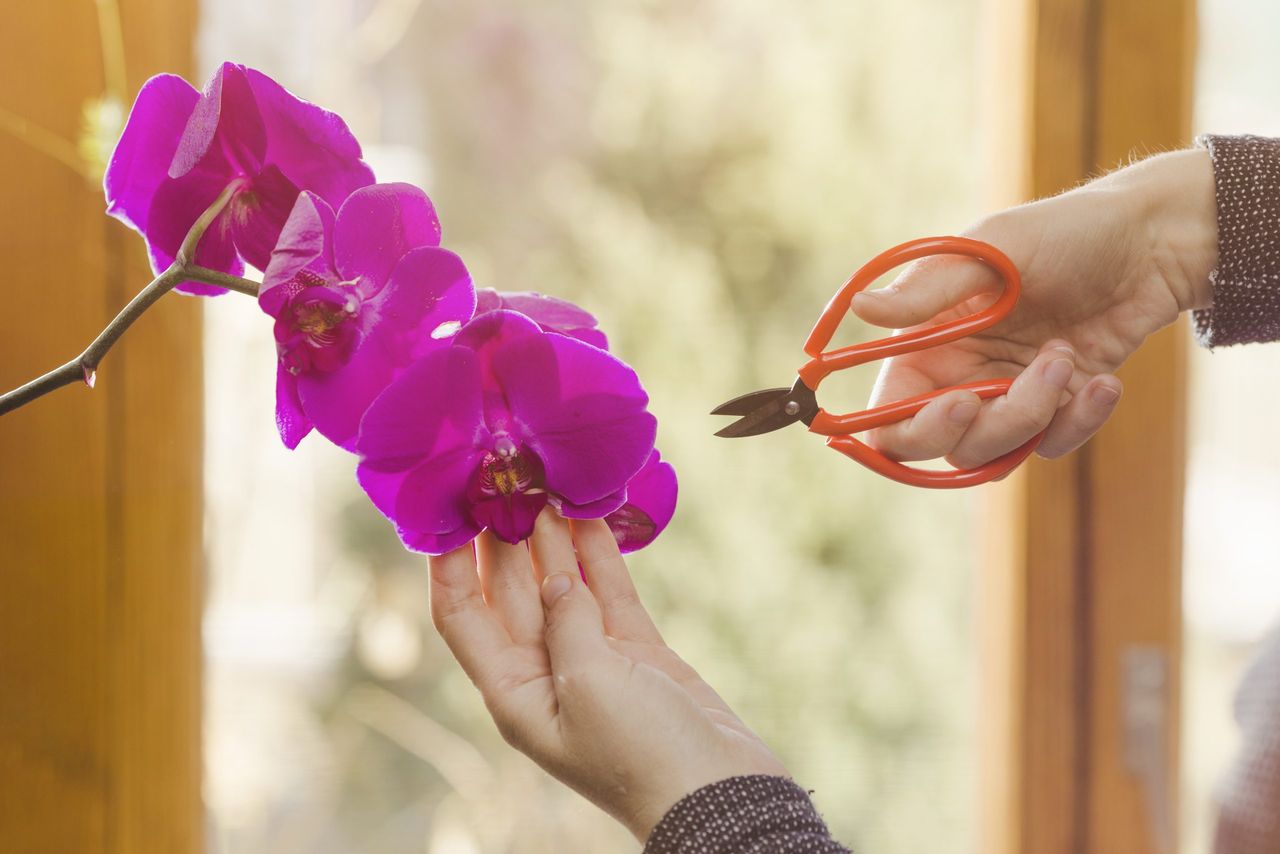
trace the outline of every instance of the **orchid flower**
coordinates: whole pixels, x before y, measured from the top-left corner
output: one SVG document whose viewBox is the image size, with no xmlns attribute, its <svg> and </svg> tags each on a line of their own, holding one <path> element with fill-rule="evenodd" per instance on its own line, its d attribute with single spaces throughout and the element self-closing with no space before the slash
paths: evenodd
<svg viewBox="0 0 1280 854">
<path fill-rule="evenodd" d="M 504 309 L 479 315 L 456 334 L 448 346 L 429 353 L 405 370 L 372 404 L 362 422 L 356 448 L 362 459 L 356 474 L 375 505 L 394 522 L 403 541 L 411 549 L 439 554 L 466 543 L 486 528 L 506 542 L 518 542 L 531 534 L 536 516 L 549 502 L 567 517 L 600 518 L 624 505 L 627 484 L 651 456 L 657 421 L 646 410 L 647 398 L 633 370 L 607 352 L 567 336 L 546 332 L 526 316 Z"/>
<path fill-rule="evenodd" d="M 194 264 L 239 276 L 247 263 L 264 270 L 300 190 L 309 190 L 336 209 L 351 192 L 374 181 L 372 171 L 363 160 L 360 146 L 340 117 L 294 96 L 266 75 L 241 65 L 223 62 L 201 93 L 180 77 L 166 73 L 149 79 L 140 91 L 104 176 L 108 213 L 141 233 L 146 240 L 153 269 L 158 273 L 171 266 L 182 240 L 197 218 L 232 181 L 241 183 L 233 199 L 201 240 Z M 226 292 L 220 287 L 186 281 L 175 289 L 191 294 L 214 295 Z"/>
<path fill-rule="evenodd" d="M 633 552 L 648 545 L 660 535 L 672 518 L 676 505 L 678 488 L 675 470 L 669 463 L 661 460 L 659 452 L 655 449 L 642 469 L 627 482 L 627 503 L 604 517 L 623 553 Z"/>
<path fill-rule="evenodd" d="M 558 333 L 572 337 L 602 349 L 609 349 L 606 335 L 598 329 L 596 317 L 569 301 L 533 292 L 505 292 L 486 288 L 477 290 L 477 316 L 494 310 L 511 310 L 521 313 L 535 322 L 545 331 Z"/>
<path fill-rule="evenodd" d="M 656 448 L 644 466 L 627 484 L 627 500 L 624 505 L 606 515 L 605 519 L 624 553 L 635 551 L 649 544 L 660 535 L 674 514 L 678 490 L 675 468 L 662 460 Z M 537 323 L 544 331 L 566 335 L 607 350 L 608 344 L 593 315 L 569 301 L 533 292 L 503 292 L 490 289 L 478 289 L 476 316 L 502 309 L 518 311 Z"/>
<path fill-rule="evenodd" d="M 351 450 L 364 411 L 401 370 L 422 354 L 448 345 L 441 337 L 471 318 L 476 298 L 465 266 L 455 254 L 439 248 L 440 228 L 433 205 L 423 191 L 406 184 L 377 184 L 354 191 L 335 215 L 324 199 L 310 192 L 300 193 L 266 269 L 259 297 L 260 307 L 275 319 L 274 333 L 277 344 L 277 425 L 284 444 L 293 449 L 313 427 L 336 444 Z"/>
</svg>

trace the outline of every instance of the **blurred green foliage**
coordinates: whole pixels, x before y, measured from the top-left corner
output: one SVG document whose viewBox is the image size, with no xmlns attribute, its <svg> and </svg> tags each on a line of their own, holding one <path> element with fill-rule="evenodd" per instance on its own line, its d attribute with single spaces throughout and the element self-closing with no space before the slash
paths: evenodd
<svg viewBox="0 0 1280 854">
<path fill-rule="evenodd" d="M 917 491 L 879 480 L 798 430 L 738 442 L 715 439 L 711 406 L 741 391 L 791 382 L 805 333 L 830 294 L 862 260 L 900 239 L 960 229 L 976 212 L 976 0 L 812 0 L 802 5 L 746 0 L 560 0 L 536 3 L 426 1 L 406 38 L 379 65 L 386 141 L 425 147 L 448 245 L 463 254 L 481 285 L 542 291 L 575 300 L 598 315 L 617 352 L 638 368 L 661 424 L 659 447 L 681 474 L 681 507 L 664 538 L 629 563 L 664 635 L 777 750 L 846 844 L 882 853 L 972 849 L 975 776 L 972 497 Z M 475 693 L 429 628 L 421 559 L 402 554 L 382 520 L 355 494 L 341 522 L 356 563 L 374 572 L 344 669 L 334 675 L 325 711 L 344 758 L 341 834 L 361 852 L 401 851 L 398 828 L 426 829 L 430 851 L 540 852 L 629 850 L 634 841 L 501 743 Z M 387 620 L 406 622 L 422 637 L 422 656 L 408 673 L 380 674 L 360 639 Z M 874 371 L 830 381 L 824 398 L 833 410 L 864 402 Z"/>
</svg>

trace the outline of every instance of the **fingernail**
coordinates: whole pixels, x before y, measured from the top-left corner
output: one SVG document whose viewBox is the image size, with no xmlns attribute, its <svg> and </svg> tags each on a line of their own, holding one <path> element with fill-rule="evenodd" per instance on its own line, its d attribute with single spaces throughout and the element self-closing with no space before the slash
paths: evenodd
<svg viewBox="0 0 1280 854">
<path fill-rule="evenodd" d="M 547 577 L 542 584 L 541 591 L 542 598 L 546 606 L 550 607 L 572 588 L 572 578 L 564 573 L 556 573 Z"/>
<path fill-rule="evenodd" d="M 967 423 L 976 415 L 979 408 L 979 403 L 972 401 L 962 401 L 951 408 L 949 414 L 950 420 L 955 423 Z"/>
<path fill-rule="evenodd" d="M 1073 375 L 1074 365 L 1071 359 L 1059 358 L 1050 362 L 1044 372 L 1045 379 L 1051 384 L 1065 387 Z"/>
<path fill-rule="evenodd" d="M 1108 385 L 1098 385 L 1091 391 L 1090 396 L 1093 402 L 1101 406 L 1110 406 L 1115 404 L 1119 399 L 1121 395 L 1121 391 Z"/>
</svg>

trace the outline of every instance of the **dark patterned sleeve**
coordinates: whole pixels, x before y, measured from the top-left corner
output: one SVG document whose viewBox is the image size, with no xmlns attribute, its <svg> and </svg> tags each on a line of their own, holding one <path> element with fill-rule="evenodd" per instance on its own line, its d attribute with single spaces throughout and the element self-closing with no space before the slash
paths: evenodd
<svg viewBox="0 0 1280 854">
<path fill-rule="evenodd" d="M 1253 136 L 1209 136 L 1197 140 L 1210 154 L 1214 172 L 1219 238 L 1219 265 L 1211 275 L 1212 308 L 1193 312 L 1197 341 L 1207 347 L 1280 340 L 1280 140 Z"/>
<path fill-rule="evenodd" d="M 666 814 L 651 834 L 642 854 L 849 854 L 849 849 L 834 841 L 806 791 L 784 776 L 753 775 L 730 778 L 708 785 L 683 798 Z"/>
</svg>

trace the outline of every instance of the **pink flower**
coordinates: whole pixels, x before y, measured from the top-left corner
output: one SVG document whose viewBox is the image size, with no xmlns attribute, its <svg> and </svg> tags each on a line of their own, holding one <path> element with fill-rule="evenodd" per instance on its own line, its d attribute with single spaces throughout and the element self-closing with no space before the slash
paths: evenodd
<svg viewBox="0 0 1280 854">
<path fill-rule="evenodd" d="M 624 553 L 637 550 L 649 544 L 660 535 L 674 514 L 678 491 L 677 478 L 673 467 L 660 459 L 660 453 L 655 449 L 643 468 L 628 482 L 626 489 L 627 500 L 624 505 L 606 515 L 605 519 Z M 477 289 L 477 318 L 486 312 L 506 309 L 520 312 L 534 321 L 545 331 L 569 336 L 607 350 L 608 343 L 594 316 L 571 302 L 533 292 L 504 292 L 491 289 Z"/>
<path fill-rule="evenodd" d="M 660 459 L 660 453 L 655 449 L 643 468 L 628 481 L 626 504 L 605 516 L 605 520 L 615 537 L 623 554 L 635 551 L 648 545 L 660 535 L 672 518 L 677 500 L 678 486 L 674 467 Z"/>
<path fill-rule="evenodd" d="M 223 63 L 200 93 L 178 75 L 155 76 L 142 86 L 104 176 L 109 213 L 141 233 L 146 239 L 153 268 L 158 274 L 172 263 L 183 238 L 198 217 L 233 180 L 240 179 L 244 185 L 202 239 L 194 261 L 201 266 L 239 275 L 246 262 L 264 270 L 299 192 L 307 189 L 336 209 L 355 189 L 373 183 L 373 172 L 363 161 L 360 147 L 341 117 L 295 97 L 266 75 L 241 65 Z M 221 288 L 189 281 L 176 289 L 191 294 L 214 295 L 226 292 Z"/>
<path fill-rule="evenodd" d="M 469 276 L 459 257 L 438 247 L 441 229 L 430 201 L 423 191 L 406 184 L 378 184 L 355 191 L 336 214 L 324 200 L 308 191 L 300 194 L 266 268 L 259 306 L 275 319 L 274 331 L 279 356 L 277 371 L 277 423 L 283 442 L 292 449 L 313 427 L 337 445 L 352 449 L 363 412 L 402 369 L 421 355 L 449 344 L 432 336 L 470 319 L 476 300 Z"/>
<path fill-rule="evenodd" d="M 356 449 L 362 458 L 357 477 L 377 507 L 394 522 L 403 541 L 412 549 L 438 554 L 464 544 L 487 527 L 505 541 L 516 542 L 530 535 L 537 513 L 550 502 L 566 517 L 601 518 L 625 504 L 627 482 L 642 468 L 652 453 L 657 421 L 646 410 L 647 398 L 633 370 L 607 352 L 567 336 L 548 333 L 520 313 L 499 309 L 474 318 L 449 344 L 417 360 L 377 398 L 364 417 Z"/>
<path fill-rule="evenodd" d="M 608 343 L 605 334 L 598 329 L 596 317 L 569 301 L 533 292 L 506 292 L 485 288 L 477 290 L 477 316 L 494 310 L 511 310 L 523 314 L 535 322 L 545 331 L 567 335 L 607 351 Z"/>
</svg>

